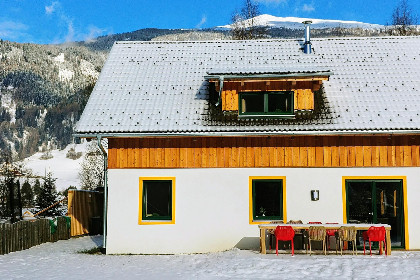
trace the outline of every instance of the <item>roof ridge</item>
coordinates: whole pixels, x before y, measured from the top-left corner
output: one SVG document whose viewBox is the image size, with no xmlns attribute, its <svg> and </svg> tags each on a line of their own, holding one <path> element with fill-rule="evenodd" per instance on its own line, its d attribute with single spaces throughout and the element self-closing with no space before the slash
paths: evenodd
<svg viewBox="0 0 420 280">
<path fill-rule="evenodd" d="M 219 40 L 221 39 L 215 40 L 193 41 L 115 41 L 115 44 L 127 45 L 134 44 L 151 44 L 149 45 L 158 44 L 203 44 L 216 43 L 214 44 L 223 43 L 227 44 L 230 43 L 245 43 L 268 42 L 281 42 L 300 41 L 304 41 L 304 38 L 292 38 L 288 39 L 276 38 L 272 38 L 268 39 L 246 40 Z M 352 36 L 354 37 L 339 37 L 317 38 L 311 38 L 311 41 L 324 41 L 347 40 L 357 40 L 357 41 L 369 39 L 370 40 L 381 40 L 392 39 L 397 40 L 406 39 L 404 40 L 413 39 L 419 39 L 420 41 L 420 36 L 362 36 L 358 37 Z"/>
</svg>

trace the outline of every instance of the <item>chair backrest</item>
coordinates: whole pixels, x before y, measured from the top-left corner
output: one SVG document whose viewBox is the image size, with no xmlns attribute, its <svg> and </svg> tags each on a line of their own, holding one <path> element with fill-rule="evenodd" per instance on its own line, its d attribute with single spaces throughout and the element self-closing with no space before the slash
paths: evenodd
<svg viewBox="0 0 420 280">
<path fill-rule="evenodd" d="M 385 227 L 381 226 L 382 227 L 372 226 L 368 229 L 367 234 L 368 236 L 370 241 L 381 241 L 385 240 L 385 234 L 386 232 Z"/>
<path fill-rule="evenodd" d="M 337 231 L 339 238 L 344 241 L 352 241 L 356 239 L 357 231 L 355 227 L 353 226 L 341 226 Z"/>
<path fill-rule="evenodd" d="M 272 220 L 274 221 L 270 221 L 269 224 L 283 224 L 284 223 L 283 220 Z"/>
<path fill-rule="evenodd" d="M 324 240 L 326 236 L 326 228 L 323 226 L 310 226 L 308 232 L 309 238 L 312 240 Z"/>
<path fill-rule="evenodd" d="M 295 234 L 295 232 L 291 226 L 277 226 L 274 232 L 276 239 L 285 241 L 288 240 L 292 240 Z"/>
<path fill-rule="evenodd" d="M 303 224 L 302 220 L 290 220 L 286 223 L 291 224 Z"/>
</svg>

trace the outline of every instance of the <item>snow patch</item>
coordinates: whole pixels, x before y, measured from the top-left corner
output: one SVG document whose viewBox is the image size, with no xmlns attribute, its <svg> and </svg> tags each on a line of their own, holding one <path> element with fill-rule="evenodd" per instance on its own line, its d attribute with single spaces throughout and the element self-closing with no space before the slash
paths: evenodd
<svg viewBox="0 0 420 280">
<path fill-rule="evenodd" d="M 16 60 L 20 61 L 23 56 L 23 50 L 19 48 L 14 47 L 12 46 L 10 51 L 5 54 L 5 57 L 10 60 Z"/>
<path fill-rule="evenodd" d="M 10 115 L 11 119 L 10 123 L 15 123 L 16 119 L 15 120 L 16 105 L 13 101 L 12 94 L 5 93 L 1 93 L 0 98 L 2 106 L 3 107 L 7 110 Z"/>
<path fill-rule="evenodd" d="M 51 171 L 54 178 L 57 178 L 56 185 L 58 191 L 62 191 L 71 186 L 75 186 L 80 188 L 79 175 L 80 165 L 83 159 L 83 156 L 75 160 L 70 159 L 66 157 L 68 150 L 73 147 L 75 148 L 76 152 L 85 152 L 87 142 L 80 144 L 71 144 L 67 146 L 64 150 L 52 150 L 51 153 L 53 157 L 49 159 L 45 160 L 40 159 L 43 153 L 39 152 L 26 159 L 22 161 L 26 168 L 30 168 L 33 172 L 34 175 L 43 176 L 48 172 Z"/>
<path fill-rule="evenodd" d="M 296 17 L 278 17 L 266 14 L 265 14 L 246 20 L 243 23 L 244 26 L 250 26 L 252 20 L 256 26 L 280 27 L 296 29 L 304 29 L 303 21 L 312 21 L 311 27 L 320 29 L 323 28 L 333 28 L 337 27 L 348 28 L 380 29 L 385 27 L 383 25 L 366 23 L 354 21 L 333 20 L 323 19 L 302 18 Z M 232 25 L 225 25 L 223 26 L 217 26 L 220 28 L 232 28 Z"/>
<path fill-rule="evenodd" d="M 58 76 L 61 81 L 69 81 L 73 78 L 74 74 L 74 72 L 70 70 L 64 68 L 60 68 L 59 71 L 59 72 Z"/>
<path fill-rule="evenodd" d="M 63 63 L 65 62 L 65 58 L 64 53 L 60 53 L 59 55 L 54 58 L 54 61 L 59 63 Z"/>
<path fill-rule="evenodd" d="M 96 71 L 94 65 L 90 62 L 83 59 L 81 59 L 80 66 L 81 71 L 83 75 L 92 77 L 96 79 L 99 77 L 99 72 Z"/>
</svg>

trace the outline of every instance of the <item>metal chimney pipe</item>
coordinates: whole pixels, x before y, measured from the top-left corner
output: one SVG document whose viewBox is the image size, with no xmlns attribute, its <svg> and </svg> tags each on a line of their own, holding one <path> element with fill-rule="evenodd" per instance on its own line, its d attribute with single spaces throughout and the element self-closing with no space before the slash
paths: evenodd
<svg viewBox="0 0 420 280">
<path fill-rule="evenodd" d="M 308 21 L 304 21 L 302 22 L 305 26 L 305 38 L 304 47 L 303 49 L 304 53 L 309 54 L 311 53 L 311 49 L 310 34 L 310 24 L 313 22 L 309 20 Z"/>
</svg>

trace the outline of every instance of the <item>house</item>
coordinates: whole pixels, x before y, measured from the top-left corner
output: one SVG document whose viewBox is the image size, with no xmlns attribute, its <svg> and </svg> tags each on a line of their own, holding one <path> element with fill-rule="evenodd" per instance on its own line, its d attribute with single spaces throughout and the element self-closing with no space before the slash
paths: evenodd
<svg viewBox="0 0 420 280">
<path fill-rule="evenodd" d="M 240 248 L 259 248 L 258 224 L 276 220 L 294 220 L 347 223 L 386 223 L 392 225 L 391 238 L 393 248 L 420 249 L 420 222 L 418 218 L 420 193 L 420 37 L 373 37 L 369 38 L 335 38 L 296 40 L 215 41 L 203 42 L 116 42 L 103 69 L 76 129 L 76 136 L 100 140 L 108 138 L 108 166 L 106 251 L 111 254 L 121 253 L 146 254 L 198 253 L 226 250 L 236 246 Z"/>
</svg>

